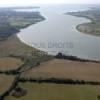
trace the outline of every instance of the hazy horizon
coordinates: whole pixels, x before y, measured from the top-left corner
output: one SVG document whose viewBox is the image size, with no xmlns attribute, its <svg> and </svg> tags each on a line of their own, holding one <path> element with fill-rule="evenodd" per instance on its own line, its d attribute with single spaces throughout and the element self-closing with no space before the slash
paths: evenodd
<svg viewBox="0 0 100 100">
<path fill-rule="evenodd" d="M 75 1 L 71 0 L 1 0 L 0 3 L 0 7 L 11 6 L 29 6 L 41 4 L 58 4 L 62 3 L 67 4 L 100 4 L 100 0 L 73 0 Z"/>
</svg>

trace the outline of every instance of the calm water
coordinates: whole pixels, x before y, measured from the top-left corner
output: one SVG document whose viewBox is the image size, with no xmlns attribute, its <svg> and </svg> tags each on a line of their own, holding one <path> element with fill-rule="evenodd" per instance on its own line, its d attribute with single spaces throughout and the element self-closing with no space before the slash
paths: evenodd
<svg viewBox="0 0 100 100">
<path fill-rule="evenodd" d="M 86 22 L 90 22 L 90 20 L 83 18 L 76 17 L 68 15 L 62 14 L 69 11 L 75 11 L 84 10 L 88 9 L 89 6 L 88 5 L 84 6 L 80 6 L 62 5 L 50 5 L 46 6 L 42 5 L 40 9 L 38 9 L 41 13 L 46 19 L 47 20 L 38 23 L 34 25 L 32 25 L 27 28 L 20 30 L 22 31 L 18 33 L 18 37 L 24 42 L 27 44 L 32 46 L 41 50 L 43 50 L 49 53 L 50 54 L 55 54 L 59 52 L 63 52 L 63 53 L 80 57 L 85 58 L 91 59 L 95 59 L 100 60 L 100 37 L 93 36 L 85 34 L 82 33 L 77 31 L 76 28 L 77 25 Z"/>
</svg>

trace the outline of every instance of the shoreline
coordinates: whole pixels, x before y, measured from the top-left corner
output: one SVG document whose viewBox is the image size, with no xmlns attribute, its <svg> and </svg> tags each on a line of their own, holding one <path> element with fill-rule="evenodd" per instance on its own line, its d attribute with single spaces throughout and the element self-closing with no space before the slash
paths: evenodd
<svg viewBox="0 0 100 100">
<path fill-rule="evenodd" d="M 63 55 L 61 58 L 59 57 L 58 56 L 59 52 L 58 54 L 53 55 L 55 56 L 51 55 L 49 55 L 54 57 L 57 58 L 58 57 L 58 59 L 63 60 L 64 59 L 72 61 L 74 61 L 78 62 L 76 61 L 81 62 L 87 62 L 96 63 L 100 63 L 100 60 L 97 60 L 93 59 L 95 60 L 91 59 L 83 58 L 77 56 L 69 55 Z M 37 48 L 35 48 L 23 42 L 17 35 L 16 33 L 16 36 L 22 44 L 26 45 L 36 50 L 42 52 L 46 52 L 44 51 L 40 50 Z M 49 54 L 48 53 L 48 52 L 45 53 Z M 65 58 L 62 57 L 64 56 Z"/>
<path fill-rule="evenodd" d="M 100 63 L 100 60 L 91 59 L 83 58 L 77 56 L 69 55 L 63 55 L 66 56 L 68 60 L 75 61 L 83 62 L 87 62 Z M 19 34 L 18 32 L 16 35 L 17 39 L 18 38 L 20 42 L 32 48 L 38 50 L 36 51 L 44 52 L 46 51 L 39 50 L 38 48 L 34 48 L 33 46 L 26 44 L 28 43 L 23 42 L 23 40 L 21 40 L 17 34 Z M 52 55 L 50 56 L 56 57 L 58 55 L 56 54 L 54 56 Z M 64 58 L 57 58 L 62 60 Z M 27 27 L 25 28 L 27 28 L 31 26 L 31 25 Z M 48 53 L 48 52 L 45 53 L 49 54 Z M 34 25 L 33 23 L 32 25 Z M 21 30 L 23 30 L 22 28 Z M 76 25 L 76 27 L 77 27 L 77 26 Z"/>
<path fill-rule="evenodd" d="M 62 53 L 58 53 L 55 57 L 57 59 L 63 60 L 67 60 L 79 62 L 87 62 L 96 63 L 100 63 L 100 61 L 98 60 L 93 60 L 89 59 L 81 58 L 77 56 L 70 55 L 66 55 Z"/>
<path fill-rule="evenodd" d="M 82 12 L 69 12 L 66 14 L 73 16 L 80 17 L 81 18 L 85 18 L 90 20 L 90 22 L 88 22 L 82 23 L 77 25 L 76 28 L 78 31 L 88 35 L 96 36 L 100 37 L 100 33 L 98 31 L 97 33 L 95 28 L 97 27 L 95 26 L 96 24 L 97 23 L 95 18 L 92 18 L 92 14 L 90 17 L 84 14 L 83 15 Z M 85 11 L 83 11 L 83 13 L 85 12 L 89 12 L 87 10 Z M 90 11 L 91 11 L 91 10 L 90 9 Z"/>
<path fill-rule="evenodd" d="M 92 24 L 92 22 L 89 23 L 83 23 L 76 26 L 76 28 L 79 32 L 89 35 L 93 36 L 100 37 L 100 34 L 99 33 L 87 32 L 81 28 L 89 27 L 91 27 L 87 25 L 90 24 Z M 92 26 L 90 30 L 87 29 L 87 31 L 91 31 L 92 30 Z M 94 30 L 93 29 L 93 31 L 94 31 Z"/>
<path fill-rule="evenodd" d="M 76 26 L 76 31 L 77 29 L 80 33 L 81 32 L 85 34 L 89 34 L 92 35 L 92 34 L 81 30 L 79 27 L 82 25 L 84 26 L 81 28 L 85 28 L 83 27 L 89 23 L 92 23 L 93 21 L 94 20 L 90 18 L 85 16 L 80 16 L 72 14 L 75 12 L 68 12 L 70 13 L 66 13 L 72 16 L 78 17 L 81 18 L 85 18 L 90 20 L 91 21 L 87 23 L 87 22 L 79 24 Z M 77 13 L 78 13 L 78 12 L 77 11 Z"/>
</svg>

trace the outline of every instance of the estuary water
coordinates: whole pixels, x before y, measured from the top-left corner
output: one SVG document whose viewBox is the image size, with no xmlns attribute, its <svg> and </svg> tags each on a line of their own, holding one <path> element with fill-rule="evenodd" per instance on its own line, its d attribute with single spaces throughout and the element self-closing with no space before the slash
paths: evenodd
<svg viewBox="0 0 100 100">
<path fill-rule="evenodd" d="M 40 11 L 41 15 L 45 17 L 47 19 L 45 20 L 37 23 L 26 28 L 21 30 L 18 34 L 18 36 L 22 42 L 23 42 L 29 45 L 39 49 L 45 51 L 50 54 L 55 55 L 59 52 L 65 53 L 66 55 L 70 55 L 77 56 L 81 58 L 90 59 L 100 60 L 100 37 L 98 37 L 82 33 L 76 30 L 76 26 L 79 24 L 87 22 L 90 22 L 90 20 L 85 18 L 77 17 L 66 14 L 64 14 L 64 13 L 72 11 L 79 11 L 89 9 L 95 6 L 83 5 L 85 6 L 77 5 L 67 5 L 63 4 L 65 5 L 43 5 L 39 7 L 41 8 L 35 9 L 39 11 Z"/>
</svg>

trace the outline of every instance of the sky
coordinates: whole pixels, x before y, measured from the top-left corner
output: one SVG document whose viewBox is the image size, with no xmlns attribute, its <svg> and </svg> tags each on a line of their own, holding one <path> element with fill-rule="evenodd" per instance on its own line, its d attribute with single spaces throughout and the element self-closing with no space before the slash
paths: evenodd
<svg viewBox="0 0 100 100">
<path fill-rule="evenodd" d="M 55 3 L 61 3 L 74 4 L 95 4 L 93 3 L 98 4 L 99 3 L 100 5 L 100 0 L 0 0 L 0 6 L 15 6 L 13 5 L 17 6 L 20 5 L 18 6 L 24 5 L 22 6 L 27 5 L 29 5 L 42 4 L 40 3 L 45 4 L 50 3 L 48 4 Z"/>
</svg>

